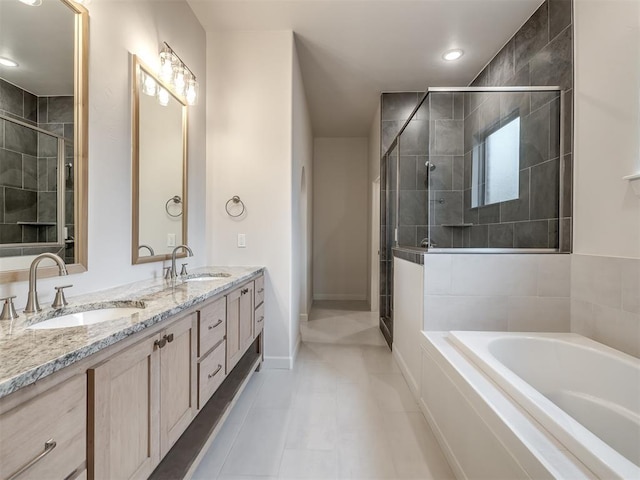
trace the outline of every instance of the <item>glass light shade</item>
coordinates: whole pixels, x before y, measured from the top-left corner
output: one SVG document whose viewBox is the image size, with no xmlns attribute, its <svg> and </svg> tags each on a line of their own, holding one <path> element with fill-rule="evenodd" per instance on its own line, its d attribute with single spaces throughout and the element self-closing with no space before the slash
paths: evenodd
<svg viewBox="0 0 640 480">
<path fill-rule="evenodd" d="M 159 74 L 161 79 L 166 82 L 172 82 L 174 73 L 174 63 L 175 61 L 174 56 L 170 50 L 166 47 L 160 52 L 160 70 Z"/>
<path fill-rule="evenodd" d="M 173 83 L 177 94 L 181 96 L 185 96 L 186 81 L 185 76 L 185 69 L 180 65 L 175 68 L 175 72 L 173 80 Z"/>
<path fill-rule="evenodd" d="M 170 96 L 168 91 L 162 87 L 160 87 L 157 95 L 158 101 L 161 106 L 166 106 L 169 104 Z"/>
<path fill-rule="evenodd" d="M 191 77 L 187 85 L 186 94 L 186 98 L 187 104 L 192 106 L 197 104 L 198 90 L 199 86 L 195 78 Z"/>
<path fill-rule="evenodd" d="M 147 95 L 152 96 L 156 96 L 158 86 L 154 78 L 150 76 L 143 72 L 141 72 L 141 76 L 142 92 Z"/>
</svg>

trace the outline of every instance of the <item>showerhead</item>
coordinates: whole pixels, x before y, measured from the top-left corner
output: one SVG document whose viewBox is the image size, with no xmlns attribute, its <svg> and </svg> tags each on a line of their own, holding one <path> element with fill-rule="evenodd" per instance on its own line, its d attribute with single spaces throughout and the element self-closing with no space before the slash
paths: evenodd
<svg viewBox="0 0 640 480">
<path fill-rule="evenodd" d="M 432 164 L 431 162 L 427 160 L 425 163 L 425 167 L 427 167 L 429 171 L 432 171 L 436 169 L 436 165 Z"/>
</svg>

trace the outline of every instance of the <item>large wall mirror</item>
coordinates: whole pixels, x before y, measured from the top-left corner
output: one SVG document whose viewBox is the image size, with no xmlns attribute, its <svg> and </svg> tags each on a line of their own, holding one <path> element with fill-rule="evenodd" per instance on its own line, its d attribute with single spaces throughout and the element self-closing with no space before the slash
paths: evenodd
<svg viewBox="0 0 640 480">
<path fill-rule="evenodd" d="M 85 271 L 87 267 L 87 155 L 88 13 L 82 6 L 68 0 L 44 0 L 40 1 L 0 0 L 0 283 L 27 279 L 29 265 L 35 256 L 44 252 L 56 253 L 65 260 L 71 273 Z M 57 267 L 42 267 L 41 276 L 57 275 Z"/>
<path fill-rule="evenodd" d="M 187 158 L 187 109 L 183 99 L 173 94 L 171 88 L 162 81 L 134 55 L 133 60 L 133 168 L 132 263 L 137 264 L 168 259 L 176 246 L 187 243 L 187 184 L 186 180 Z"/>
</svg>

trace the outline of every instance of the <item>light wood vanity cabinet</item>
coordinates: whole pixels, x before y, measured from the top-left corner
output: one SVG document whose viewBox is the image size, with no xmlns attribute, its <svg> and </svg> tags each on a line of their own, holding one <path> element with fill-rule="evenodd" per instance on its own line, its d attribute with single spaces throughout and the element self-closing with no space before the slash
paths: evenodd
<svg viewBox="0 0 640 480">
<path fill-rule="evenodd" d="M 89 388 L 89 479 L 129 479 L 146 478 L 151 474 L 162 458 L 189 425 L 196 412 L 195 372 L 196 368 L 196 314 L 194 313 L 172 323 L 159 333 L 144 340 L 115 355 L 99 365 L 88 370 Z"/>
<path fill-rule="evenodd" d="M 86 464 L 86 376 L 78 375 L 0 415 L 0 478 L 17 480 L 54 478 L 58 479 L 77 478 L 84 471 Z"/>
<path fill-rule="evenodd" d="M 254 330 L 253 339 L 257 338 L 259 334 L 263 331 L 264 325 L 265 314 L 264 301 L 264 274 L 255 279 L 255 298 L 254 302 L 255 306 L 254 323 Z"/>
<path fill-rule="evenodd" d="M 250 282 L 227 294 L 226 311 L 227 326 L 226 333 L 226 372 L 229 373 L 237 363 L 253 341 L 254 303 L 254 282 Z"/>
</svg>

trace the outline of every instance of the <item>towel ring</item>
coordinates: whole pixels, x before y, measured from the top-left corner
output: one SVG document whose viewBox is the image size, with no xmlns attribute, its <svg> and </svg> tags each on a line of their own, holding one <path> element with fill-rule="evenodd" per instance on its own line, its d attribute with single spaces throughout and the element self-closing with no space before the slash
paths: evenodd
<svg viewBox="0 0 640 480">
<path fill-rule="evenodd" d="M 182 200 L 180 196 L 179 195 L 175 195 L 167 201 L 165 205 L 165 209 L 168 215 L 175 218 L 181 216 L 183 212 L 182 211 L 182 207 L 178 214 L 172 214 L 169 210 L 169 206 L 172 201 L 175 204 L 182 204 Z"/>
<path fill-rule="evenodd" d="M 244 214 L 245 210 L 245 206 L 240 197 L 236 195 L 227 201 L 225 205 L 225 209 L 228 215 L 235 218 L 239 217 Z M 232 214 L 230 210 L 230 204 L 232 204 L 231 206 L 240 204 L 241 208 L 240 212 L 236 214 Z"/>
</svg>

